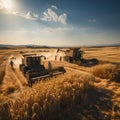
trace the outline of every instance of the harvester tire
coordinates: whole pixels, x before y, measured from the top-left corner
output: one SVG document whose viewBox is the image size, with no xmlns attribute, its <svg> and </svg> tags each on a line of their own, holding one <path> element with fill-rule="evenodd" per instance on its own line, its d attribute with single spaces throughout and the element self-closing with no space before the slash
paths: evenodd
<svg viewBox="0 0 120 120">
<path fill-rule="evenodd" d="M 25 77 L 26 72 L 30 69 L 26 66 L 23 66 L 22 68 L 22 72 Z"/>
<path fill-rule="evenodd" d="M 32 86 L 31 78 L 30 74 L 30 71 L 31 70 L 27 71 L 25 75 L 28 81 L 28 84 L 31 88 Z"/>
<path fill-rule="evenodd" d="M 19 67 L 20 72 L 21 71 L 23 66 L 26 66 L 24 64 L 20 64 Z"/>
</svg>

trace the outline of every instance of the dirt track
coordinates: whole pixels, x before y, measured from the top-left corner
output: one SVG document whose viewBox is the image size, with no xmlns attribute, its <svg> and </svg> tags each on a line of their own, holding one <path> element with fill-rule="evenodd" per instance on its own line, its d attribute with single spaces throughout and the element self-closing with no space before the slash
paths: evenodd
<svg viewBox="0 0 120 120">
<path fill-rule="evenodd" d="M 13 60 L 14 64 L 13 68 L 12 69 L 8 61 L 8 64 L 7 62 L 5 73 L 6 73 L 4 77 L 3 84 L 2 82 L 2 87 L 1 87 L 3 92 L 6 91 L 9 93 L 10 91 L 10 93 L 15 90 L 22 90 L 24 86 L 28 85 L 27 84 L 27 81 L 20 71 L 19 70 L 19 65 L 21 61 L 20 60 L 20 56 L 18 55 L 10 55 L 9 60 L 9 62 L 11 57 L 15 57 L 16 59 Z M 14 90 L 11 90 L 12 89 Z"/>
</svg>

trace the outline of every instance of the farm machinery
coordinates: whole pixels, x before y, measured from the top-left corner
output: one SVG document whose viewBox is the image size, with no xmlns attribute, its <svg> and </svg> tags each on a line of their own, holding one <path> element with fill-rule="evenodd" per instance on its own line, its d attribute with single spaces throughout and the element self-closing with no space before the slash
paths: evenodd
<svg viewBox="0 0 120 120">
<path fill-rule="evenodd" d="M 20 72 L 21 70 L 23 74 L 27 79 L 30 86 L 33 85 L 31 84 L 38 80 L 49 78 L 55 76 L 62 74 L 63 74 L 67 71 L 64 69 L 65 68 L 61 66 L 59 67 L 48 69 L 47 70 L 43 64 L 42 65 L 42 60 L 46 58 L 44 56 L 30 55 L 23 55 L 22 62 L 23 63 L 19 65 Z"/>
<path fill-rule="evenodd" d="M 83 57 L 84 51 L 83 51 L 79 48 L 71 48 L 67 50 L 66 51 L 61 49 L 58 49 L 57 52 L 58 52 L 60 51 L 65 52 L 64 60 L 68 62 L 77 64 L 85 66 L 89 66 L 96 65 L 98 64 L 98 60 L 96 58 L 88 59 L 84 59 Z"/>
</svg>

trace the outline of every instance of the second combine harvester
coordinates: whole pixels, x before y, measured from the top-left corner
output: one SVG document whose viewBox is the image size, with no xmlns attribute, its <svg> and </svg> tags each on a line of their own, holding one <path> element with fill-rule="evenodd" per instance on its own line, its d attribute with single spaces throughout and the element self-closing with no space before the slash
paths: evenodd
<svg viewBox="0 0 120 120">
<path fill-rule="evenodd" d="M 68 62 L 78 64 L 78 65 L 89 66 L 97 65 L 98 64 L 98 60 L 96 58 L 88 59 L 83 58 L 84 51 L 83 51 L 79 48 L 71 48 L 66 50 L 60 49 L 59 50 L 58 48 L 57 53 L 60 51 L 65 53 L 64 60 Z"/>
</svg>

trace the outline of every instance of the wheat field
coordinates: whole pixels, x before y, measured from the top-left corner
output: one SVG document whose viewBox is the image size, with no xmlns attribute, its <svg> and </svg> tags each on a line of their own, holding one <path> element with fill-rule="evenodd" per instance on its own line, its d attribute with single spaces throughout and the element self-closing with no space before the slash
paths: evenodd
<svg viewBox="0 0 120 120">
<path fill-rule="evenodd" d="M 99 60 L 99 64 L 95 66 L 90 66 L 90 67 L 69 63 L 63 60 L 59 61 L 60 56 L 64 56 L 64 53 L 60 52 L 58 55 L 57 61 L 55 59 L 57 49 L 26 49 L 28 48 L 20 49 L 0 50 L 0 110 L 0 120 L 69 120 L 119 120 L 120 118 L 120 54 L 119 56 L 120 47 L 112 47 L 90 48 L 86 48 L 82 48 L 85 52 L 83 58 L 89 59 L 90 58 L 96 58 Z M 47 69 L 48 61 L 51 61 L 53 67 L 62 66 L 66 69 L 66 74 L 57 76 L 49 79 L 38 81 L 34 84 L 33 84 L 32 88 L 28 86 L 27 80 L 22 74 L 19 70 L 19 65 L 21 62 L 21 53 L 31 53 L 41 55 L 45 55 L 47 58 L 43 63 Z M 11 69 L 9 62 L 11 57 L 17 58 L 14 61 L 14 70 Z"/>
</svg>

